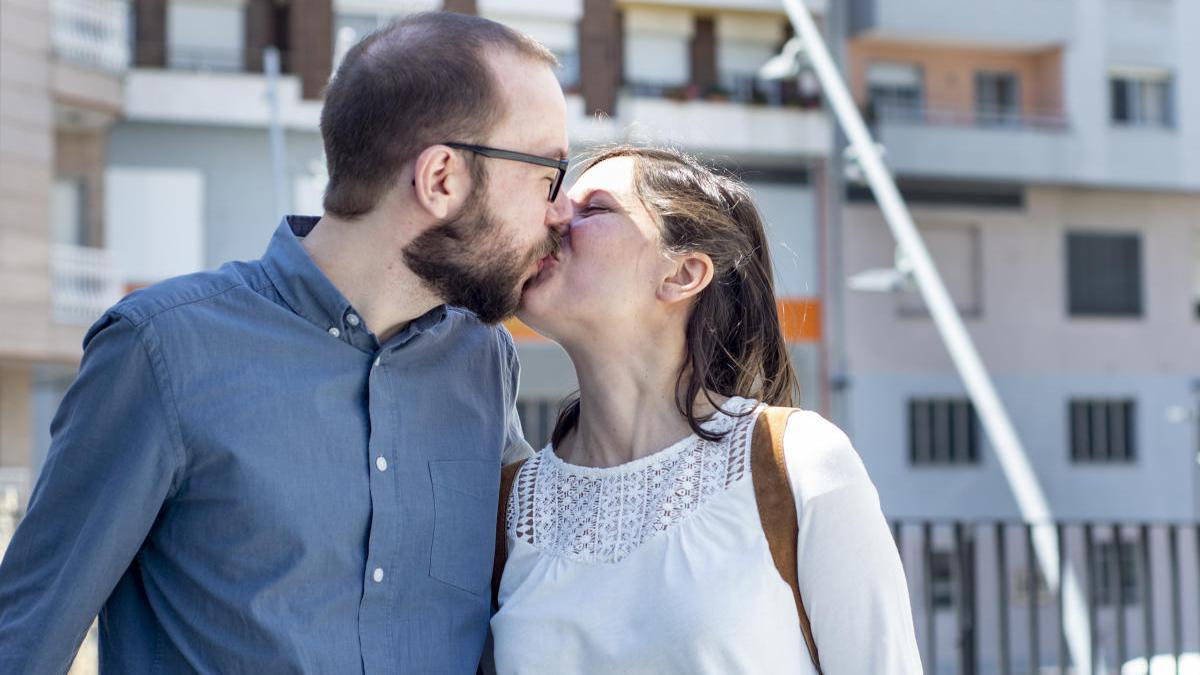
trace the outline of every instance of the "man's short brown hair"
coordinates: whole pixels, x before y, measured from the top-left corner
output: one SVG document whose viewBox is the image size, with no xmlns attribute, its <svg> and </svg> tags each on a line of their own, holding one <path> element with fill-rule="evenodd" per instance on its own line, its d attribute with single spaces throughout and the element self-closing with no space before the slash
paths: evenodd
<svg viewBox="0 0 1200 675">
<path fill-rule="evenodd" d="M 507 49 L 556 68 L 558 62 L 552 53 L 530 37 L 496 22 L 479 17 L 446 12 L 428 12 L 402 18 L 366 37 L 348 52 L 327 89 L 320 123 L 330 179 L 324 197 L 325 212 L 348 219 L 371 212 L 403 166 L 430 145 L 448 141 L 480 143 L 503 115 L 498 86 L 484 58 L 489 48 Z"/>
</svg>

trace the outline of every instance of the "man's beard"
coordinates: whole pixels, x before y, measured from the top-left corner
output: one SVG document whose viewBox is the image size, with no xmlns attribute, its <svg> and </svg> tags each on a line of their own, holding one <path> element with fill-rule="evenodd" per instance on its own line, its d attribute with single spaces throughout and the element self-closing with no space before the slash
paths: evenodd
<svg viewBox="0 0 1200 675">
<path fill-rule="evenodd" d="M 520 306 L 523 274 L 537 261 L 560 250 L 562 237 L 557 230 L 550 230 L 546 241 L 524 254 L 506 246 L 500 227 L 483 209 L 482 190 L 476 190 L 458 215 L 434 226 L 408 244 L 403 251 L 405 263 L 435 293 L 446 303 L 471 310 L 485 324 L 494 325 L 514 315 Z"/>
</svg>

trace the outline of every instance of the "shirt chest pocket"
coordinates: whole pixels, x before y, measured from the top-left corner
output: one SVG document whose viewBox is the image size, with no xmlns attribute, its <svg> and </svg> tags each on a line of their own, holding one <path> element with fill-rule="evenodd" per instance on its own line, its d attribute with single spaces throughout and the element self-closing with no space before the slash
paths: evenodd
<svg viewBox="0 0 1200 675">
<path fill-rule="evenodd" d="M 500 468 L 498 461 L 478 460 L 443 460 L 428 462 L 433 494 L 434 526 L 429 573 L 432 577 L 474 594 L 483 595 L 489 592 L 494 552 Z"/>
</svg>

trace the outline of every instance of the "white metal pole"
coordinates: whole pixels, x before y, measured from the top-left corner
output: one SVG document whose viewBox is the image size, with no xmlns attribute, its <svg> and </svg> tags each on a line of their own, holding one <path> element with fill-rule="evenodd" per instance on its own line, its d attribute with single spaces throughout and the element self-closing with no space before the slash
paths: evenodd
<svg viewBox="0 0 1200 675">
<path fill-rule="evenodd" d="M 1047 500 L 1021 442 L 975 347 L 918 232 L 891 174 L 885 165 L 812 17 L 799 0 L 784 0 L 784 5 L 797 35 L 801 40 L 833 112 L 846 135 L 890 229 L 904 254 L 912 264 L 912 272 L 933 320 L 960 375 L 996 453 L 1005 476 L 1025 521 L 1034 524 L 1034 548 L 1044 577 L 1051 592 L 1063 589 L 1066 612 L 1063 620 L 1069 651 L 1078 673 L 1091 673 L 1091 650 L 1086 601 L 1072 568 L 1068 565 L 1063 579 L 1059 579 L 1058 537 Z M 1030 587 L 1030 601 L 1036 600 L 1036 587 Z"/>
<path fill-rule="evenodd" d="M 279 49 L 272 46 L 264 49 L 264 68 L 266 76 L 267 94 L 269 113 L 268 128 L 272 168 L 275 214 L 276 219 L 282 217 L 288 213 L 290 209 L 286 183 L 286 161 L 284 135 L 280 118 L 279 87 L 281 69 Z"/>
</svg>

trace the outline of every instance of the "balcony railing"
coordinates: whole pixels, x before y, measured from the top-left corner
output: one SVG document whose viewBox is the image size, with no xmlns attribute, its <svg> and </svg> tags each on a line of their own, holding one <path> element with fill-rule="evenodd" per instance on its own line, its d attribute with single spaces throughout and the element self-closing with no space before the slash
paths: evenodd
<svg viewBox="0 0 1200 675">
<path fill-rule="evenodd" d="M 666 85 L 658 83 L 629 82 L 624 86 L 627 92 L 636 97 L 665 99 L 683 102 L 690 101 L 728 102 L 773 107 L 784 107 L 806 109 L 815 109 L 821 106 L 819 93 L 803 93 L 791 82 L 764 81 L 751 76 L 732 78 L 724 84 L 705 89 L 695 84 Z"/>
<path fill-rule="evenodd" d="M 129 37 L 130 7 L 128 0 L 53 0 L 53 49 L 59 58 L 85 66 L 113 73 L 120 73 L 127 69 L 130 61 Z"/>
<path fill-rule="evenodd" d="M 1068 128 L 1067 118 L 1060 112 L 1027 113 L 1009 108 L 980 108 L 964 109 L 929 107 L 919 104 L 872 101 L 866 106 L 865 115 L 869 122 L 890 122 L 937 126 L 945 126 L 1062 131 Z"/>
<path fill-rule="evenodd" d="M 108 250 L 67 245 L 57 245 L 52 249 L 53 306 L 55 319 L 62 323 L 85 325 L 92 323 L 108 308 L 121 299 L 124 291 L 122 278 L 112 254 Z"/>
<path fill-rule="evenodd" d="M 1058 578 L 1066 578 L 1068 568 L 1078 580 L 1086 603 L 1086 630 L 1093 668 L 1087 675 L 1200 675 L 1200 587 L 1200 523 L 1126 523 L 1060 522 L 1037 527 L 1017 522 L 960 522 L 904 521 L 893 523 L 892 530 L 906 570 L 922 659 L 928 675 L 949 673 L 970 674 L 1046 673 L 1086 675 L 1071 659 L 1068 647 L 1063 594 L 1048 589 L 1037 563 L 1032 542 L 1039 527 L 1053 528 L 1059 542 Z"/>
<path fill-rule="evenodd" d="M 29 487 L 30 471 L 22 467 L 0 467 L 0 557 L 2 557 L 22 515 Z"/>
</svg>

